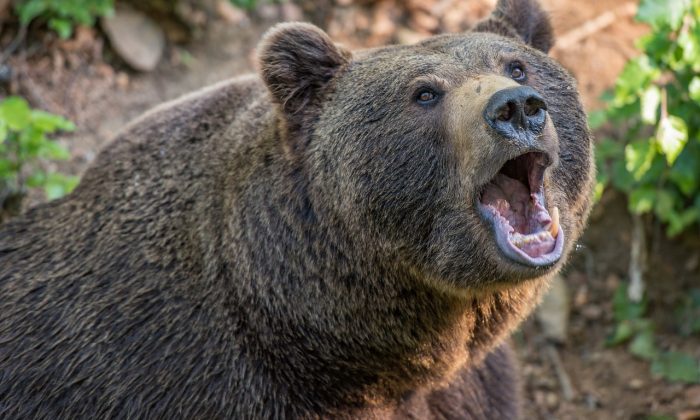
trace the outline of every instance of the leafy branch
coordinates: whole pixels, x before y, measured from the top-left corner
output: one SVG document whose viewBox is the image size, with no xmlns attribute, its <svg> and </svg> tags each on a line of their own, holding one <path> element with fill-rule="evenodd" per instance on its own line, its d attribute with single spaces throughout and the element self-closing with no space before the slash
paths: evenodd
<svg viewBox="0 0 700 420">
<path fill-rule="evenodd" d="M 641 0 L 636 19 L 650 25 L 653 31 L 638 42 L 642 54 L 628 63 L 616 82 L 614 90 L 603 97 L 609 108 L 593 116 L 591 126 L 599 126 L 607 121 L 626 128 L 623 138 L 602 140 L 597 147 L 598 181 L 596 192 L 599 196 L 607 186 L 611 186 L 625 193 L 629 199 L 629 210 L 635 214 L 651 213 L 667 225 L 667 234 L 672 237 L 700 222 L 700 0 Z"/>
</svg>

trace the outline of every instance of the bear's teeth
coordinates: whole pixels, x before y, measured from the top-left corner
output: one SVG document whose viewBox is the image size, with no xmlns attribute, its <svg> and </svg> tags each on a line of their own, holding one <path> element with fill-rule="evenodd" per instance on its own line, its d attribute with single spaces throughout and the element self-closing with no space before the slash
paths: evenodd
<svg viewBox="0 0 700 420">
<path fill-rule="evenodd" d="M 550 226 L 548 230 L 552 237 L 556 238 L 560 227 L 559 222 L 559 211 L 557 207 L 553 207 L 551 213 L 551 218 L 552 220 Z"/>
<path fill-rule="evenodd" d="M 517 247 L 522 248 L 526 245 L 537 242 L 542 242 L 548 239 L 552 238 L 549 231 L 541 231 L 541 232 L 525 235 L 518 233 L 513 234 L 511 239 L 511 243 Z"/>
</svg>

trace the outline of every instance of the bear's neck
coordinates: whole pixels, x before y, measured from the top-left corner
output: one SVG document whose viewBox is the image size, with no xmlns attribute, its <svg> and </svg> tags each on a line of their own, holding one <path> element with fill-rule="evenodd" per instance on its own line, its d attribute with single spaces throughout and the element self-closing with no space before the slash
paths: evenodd
<svg viewBox="0 0 700 420">
<path fill-rule="evenodd" d="M 243 246 L 228 250 L 227 255 L 246 257 L 231 260 L 236 283 L 235 300 L 245 311 L 244 334 L 258 362 L 264 361 L 273 393 L 297 408 L 306 404 L 316 413 L 347 412 L 348 408 L 386 407 L 398 401 L 407 392 L 439 382 L 467 364 L 476 364 L 506 336 L 536 301 L 537 288 L 527 287 L 473 294 L 439 290 L 391 257 L 384 256 L 358 242 L 310 200 L 301 173 L 287 168 L 273 168 L 255 177 L 254 196 L 239 196 L 231 212 L 236 223 L 232 233 L 252 240 L 227 242 Z M 264 207 L 248 205 L 261 197 L 267 197 Z M 250 265 L 243 266 L 237 261 L 247 261 Z"/>
</svg>

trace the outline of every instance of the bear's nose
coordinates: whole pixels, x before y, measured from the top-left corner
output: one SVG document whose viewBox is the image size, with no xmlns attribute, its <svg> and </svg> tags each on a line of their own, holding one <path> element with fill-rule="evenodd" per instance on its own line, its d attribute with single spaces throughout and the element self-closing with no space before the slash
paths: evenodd
<svg viewBox="0 0 700 420">
<path fill-rule="evenodd" d="M 517 86 L 498 91 L 489 99 L 484 112 L 484 117 L 489 125 L 500 134 L 508 138 L 516 139 L 521 137 L 521 133 L 540 135 L 545 125 L 547 107 L 543 98 L 532 88 L 528 86 Z"/>
</svg>

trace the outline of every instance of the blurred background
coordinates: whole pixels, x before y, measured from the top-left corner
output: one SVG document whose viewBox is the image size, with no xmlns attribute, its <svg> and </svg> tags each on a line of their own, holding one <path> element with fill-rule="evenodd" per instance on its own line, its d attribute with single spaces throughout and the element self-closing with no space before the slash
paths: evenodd
<svg viewBox="0 0 700 420">
<path fill-rule="evenodd" d="M 700 419 L 700 68 L 700 0 L 645 0 L 619 1 L 541 0 L 552 19 L 558 40 L 551 52 L 576 78 L 596 136 L 598 176 L 595 205 L 589 227 L 570 262 L 539 309 L 513 336 L 522 363 L 526 418 L 557 419 Z M 102 146 L 124 125 L 154 105 L 223 79 L 255 70 L 255 45 L 265 30 L 279 21 L 306 20 L 324 28 L 336 41 L 354 49 L 397 43 L 413 43 L 434 34 L 467 30 L 491 11 L 496 0 L 55 0 L 0 0 L 0 224 L 33 205 L 68 194 Z"/>
</svg>

